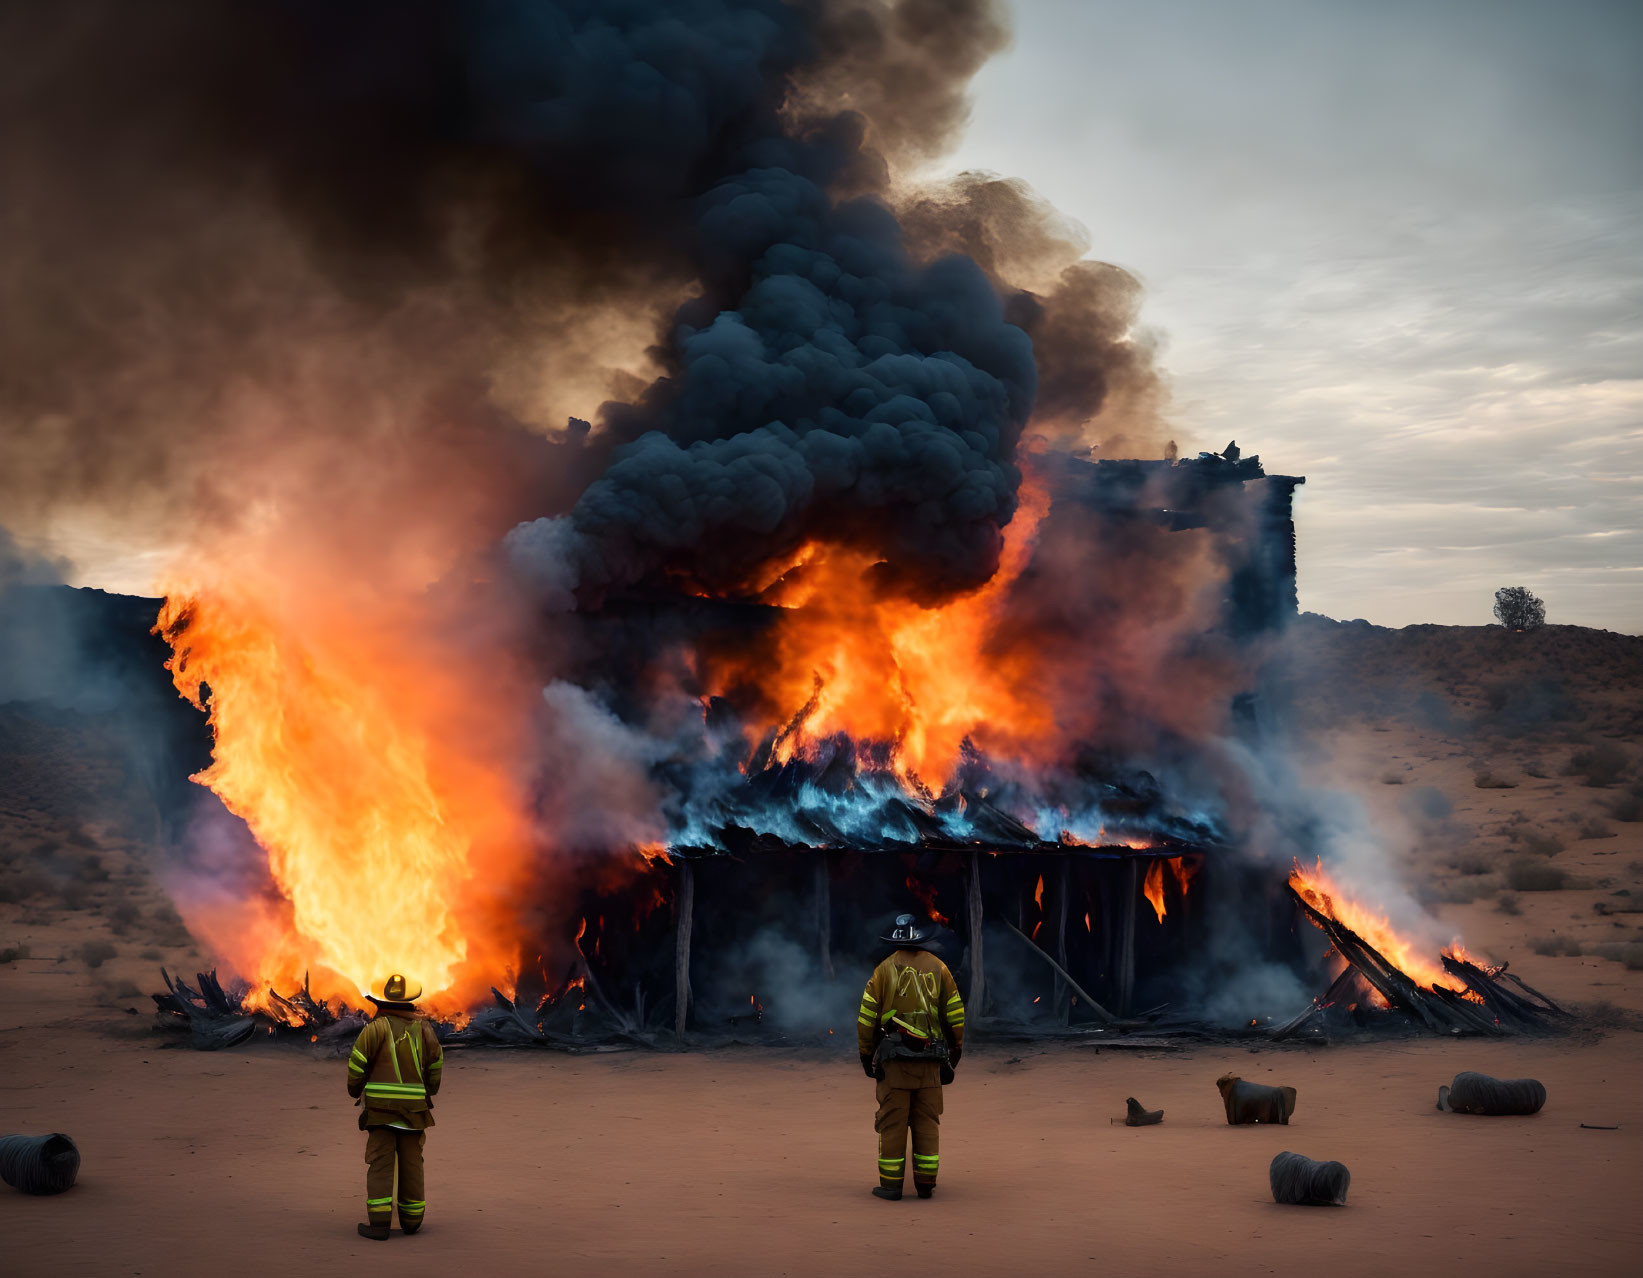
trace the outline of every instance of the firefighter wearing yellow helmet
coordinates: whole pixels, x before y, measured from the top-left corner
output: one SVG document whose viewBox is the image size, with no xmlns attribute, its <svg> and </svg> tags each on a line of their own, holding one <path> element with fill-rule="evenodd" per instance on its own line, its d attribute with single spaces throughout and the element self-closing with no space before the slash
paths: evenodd
<svg viewBox="0 0 1643 1278">
<path fill-rule="evenodd" d="M 443 1063 L 442 1050 L 431 1024 L 418 1015 L 415 1005 L 423 990 L 399 973 L 377 983 L 368 996 L 377 1008 L 376 1015 L 357 1036 L 348 1061 L 348 1094 L 364 1103 L 358 1124 L 367 1134 L 366 1221 L 357 1228 L 363 1237 L 386 1241 L 396 1201 L 396 1162 L 398 1175 L 397 1206 L 402 1232 L 413 1235 L 422 1224 L 425 1209 L 423 1151 L 426 1128 L 433 1126 L 432 1098 L 439 1090 Z"/>
<path fill-rule="evenodd" d="M 896 947 L 893 953 L 876 967 L 866 986 L 858 1015 L 858 1044 L 863 1068 L 876 1082 L 879 1183 L 871 1193 L 892 1202 L 902 1198 L 908 1133 L 912 1133 L 915 1189 L 921 1199 L 933 1196 L 939 1168 L 939 1125 L 943 1107 L 943 1086 L 951 1081 L 961 1054 L 965 1019 L 963 1003 L 950 970 L 930 949 L 936 929 L 904 913 L 881 940 Z"/>
</svg>

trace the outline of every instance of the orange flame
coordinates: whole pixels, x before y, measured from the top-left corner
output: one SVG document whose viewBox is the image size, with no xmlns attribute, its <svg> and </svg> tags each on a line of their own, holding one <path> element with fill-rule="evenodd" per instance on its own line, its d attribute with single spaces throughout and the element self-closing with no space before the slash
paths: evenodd
<svg viewBox="0 0 1643 1278">
<path fill-rule="evenodd" d="M 1044 880 L 1042 875 L 1039 875 L 1037 881 L 1034 894 L 1034 899 L 1035 903 L 1041 910 L 1044 890 Z"/>
<path fill-rule="evenodd" d="M 280 898 L 219 904 L 189 923 L 255 987 L 295 988 L 312 967 L 314 994 L 353 1002 L 388 972 L 403 972 L 422 984 L 430 1000 L 450 990 L 474 996 L 511 961 L 501 931 L 478 916 L 503 876 L 495 866 L 519 839 L 515 799 L 501 766 L 490 766 L 468 749 L 471 692 L 440 657 L 416 647 L 389 615 L 364 620 L 315 604 L 304 631 L 286 625 L 279 607 L 250 586 L 217 579 L 206 590 L 168 596 L 155 627 L 174 647 L 168 666 L 179 692 L 209 713 L 215 761 L 193 779 L 213 789 L 230 811 L 243 818 L 266 855 Z M 469 886 L 482 874 L 482 892 Z"/>
<path fill-rule="evenodd" d="M 1123 847 L 1133 850 L 1149 850 L 1155 845 L 1144 836 L 1134 835 L 1117 836 L 1109 835 L 1104 826 L 1098 832 L 1096 840 L 1086 840 L 1065 829 L 1059 832 L 1059 842 L 1067 846 L 1101 848 L 1114 847 Z"/>
<path fill-rule="evenodd" d="M 1322 869 L 1321 860 L 1311 869 L 1304 869 L 1297 859 L 1288 883 L 1312 908 L 1350 929 L 1417 984 L 1429 989 L 1441 987 L 1456 992 L 1464 992 L 1468 987 L 1417 950 L 1413 942 L 1400 935 L 1385 916 L 1353 899 Z M 1448 952 L 1464 953 L 1456 942 Z"/>
<path fill-rule="evenodd" d="M 909 874 L 906 879 L 906 886 L 919 901 L 929 916 L 943 926 L 951 927 L 951 921 L 936 908 L 936 891 L 933 885 L 925 885 Z"/>
<path fill-rule="evenodd" d="M 704 673 L 710 692 L 720 696 L 741 683 L 760 688 L 767 710 L 748 725 L 754 740 L 778 732 L 774 757 L 785 763 L 834 735 L 891 743 L 891 765 L 910 786 L 938 788 L 957 768 L 965 739 L 995 753 L 1016 754 L 1054 729 L 1051 702 L 1018 687 L 1022 671 L 1001 667 L 987 655 L 987 645 L 1004 610 L 1006 593 L 1026 567 L 1050 499 L 1045 485 L 1029 476 L 1020 489 L 1020 506 L 1006 529 L 998 572 L 979 589 L 935 608 L 875 594 L 872 557 L 834 545 L 810 543 L 759 581 L 762 601 L 786 610 L 776 631 L 773 651 L 745 664 L 728 663 Z"/>
<path fill-rule="evenodd" d="M 1153 908 L 1161 924 L 1167 914 L 1163 893 L 1163 883 L 1164 865 L 1162 860 L 1154 859 L 1150 864 L 1145 878 L 1144 895 Z"/>
</svg>

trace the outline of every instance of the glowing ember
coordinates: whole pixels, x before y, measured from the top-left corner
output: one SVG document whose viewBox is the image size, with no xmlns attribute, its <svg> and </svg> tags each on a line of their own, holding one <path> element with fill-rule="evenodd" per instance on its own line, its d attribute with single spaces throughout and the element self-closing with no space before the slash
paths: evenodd
<svg viewBox="0 0 1643 1278">
<path fill-rule="evenodd" d="M 1102 826 L 1094 840 L 1083 839 L 1069 830 L 1064 829 L 1059 832 L 1059 842 L 1068 846 L 1100 848 L 1107 847 L 1124 847 L 1133 850 L 1148 850 L 1154 846 L 1153 842 L 1145 837 L 1136 835 L 1113 836 Z"/>
<path fill-rule="evenodd" d="M 1038 875 L 1037 881 L 1034 893 L 1034 902 L 1042 910 L 1042 906 L 1044 887 L 1044 880 L 1042 875 Z"/>
<path fill-rule="evenodd" d="M 1418 985 L 1428 989 L 1439 987 L 1460 993 L 1466 993 L 1466 984 L 1446 974 L 1442 967 L 1417 951 L 1414 943 L 1401 936 L 1386 917 L 1352 899 L 1323 871 L 1320 860 L 1312 869 L 1305 869 L 1296 861 L 1288 883 L 1314 909 L 1348 928 L 1359 936 Z M 1456 942 L 1447 952 L 1464 953 Z"/>
</svg>

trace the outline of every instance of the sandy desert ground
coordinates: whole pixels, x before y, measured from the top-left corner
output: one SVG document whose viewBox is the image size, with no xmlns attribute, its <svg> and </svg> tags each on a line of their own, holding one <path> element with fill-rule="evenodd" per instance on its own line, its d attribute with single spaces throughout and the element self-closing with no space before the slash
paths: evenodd
<svg viewBox="0 0 1643 1278">
<path fill-rule="evenodd" d="M 473 1051 L 453 1053 L 429 1146 L 428 1225 L 420 1236 L 377 1245 L 357 1238 L 364 1163 L 340 1062 L 285 1048 L 198 1054 L 153 1029 L 147 996 L 161 963 L 192 972 L 200 957 L 153 880 L 151 814 L 115 751 L 75 718 L 0 707 L 0 1131 L 68 1131 L 84 1153 L 80 1185 L 59 1199 L 0 1192 L 0 1270 L 8 1274 L 260 1274 L 369 1263 L 408 1275 L 482 1267 L 492 1273 L 856 1274 L 923 1267 L 950 1274 L 1635 1274 L 1643 1247 L 1643 913 L 1642 640 L 1556 626 L 1532 637 L 1430 627 L 1390 632 L 1310 621 L 1301 626 L 1290 689 L 1297 718 L 1314 734 L 1309 777 L 1360 793 L 1417 893 L 1448 927 L 1582 1014 L 1577 1033 L 1530 1041 L 1408 1039 L 1361 1046 L 1237 1045 L 1167 1052 L 978 1043 L 948 1094 L 941 1190 L 931 1202 L 873 1200 L 872 1088 L 851 1059 L 769 1049 L 588 1057 Z M 1435 1089 L 1461 1068 L 1544 1080 L 1551 1099 L 1530 1119 L 1482 1119 L 1436 1112 Z M 1354 1176 L 1347 1208 L 1281 1209 L 1269 1200 L 1265 1166 L 1282 1148 L 1346 1162 Z M 1212 1082 L 1225 1070 L 1299 1087 L 1300 1104 L 1289 1128 L 1227 1128 Z M 1114 1126 L 1128 1094 L 1167 1112 L 1157 1128 Z"/>
</svg>

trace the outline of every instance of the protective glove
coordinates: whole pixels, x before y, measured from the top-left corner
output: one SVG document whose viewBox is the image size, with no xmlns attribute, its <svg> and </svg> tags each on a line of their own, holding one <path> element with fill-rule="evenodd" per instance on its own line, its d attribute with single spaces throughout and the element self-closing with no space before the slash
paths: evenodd
<svg viewBox="0 0 1643 1278">
<path fill-rule="evenodd" d="M 949 1065 L 956 1068 L 960 1061 L 962 1054 L 962 1046 L 955 1045 L 950 1047 L 949 1052 Z"/>
<path fill-rule="evenodd" d="M 876 1079 L 877 1075 L 876 1068 L 873 1062 L 872 1055 L 867 1053 L 861 1053 L 860 1058 L 864 1071 L 868 1077 Z"/>
</svg>

